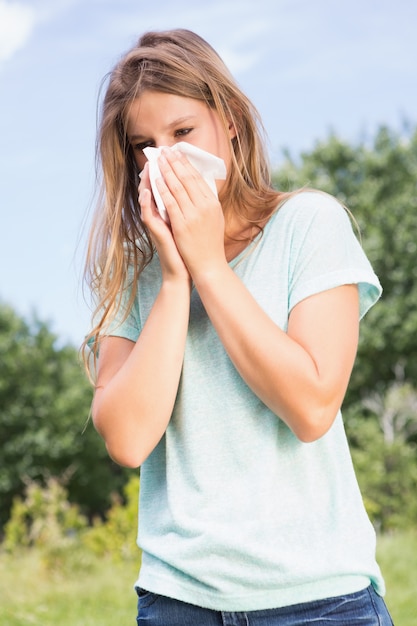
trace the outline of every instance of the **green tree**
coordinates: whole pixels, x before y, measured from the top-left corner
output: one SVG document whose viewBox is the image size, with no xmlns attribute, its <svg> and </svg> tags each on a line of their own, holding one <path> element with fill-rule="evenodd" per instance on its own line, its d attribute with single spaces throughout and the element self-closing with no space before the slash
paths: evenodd
<svg viewBox="0 0 417 626">
<path fill-rule="evenodd" d="M 284 164 L 275 174 L 274 181 L 278 188 L 286 190 L 304 186 L 316 187 L 335 195 L 351 210 L 360 227 L 363 246 L 384 288 L 383 298 L 368 314 L 361 328 L 361 338 L 356 366 L 354 370 L 346 399 L 346 405 L 376 390 L 382 392 L 392 379 L 398 363 L 403 364 L 405 380 L 413 384 L 417 378 L 417 183 L 417 131 L 405 127 L 402 133 L 396 133 L 382 126 L 373 141 L 353 146 L 332 135 L 325 141 L 318 143 L 311 153 L 302 155 L 298 163 L 288 155 Z"/>
<path fill-rule="evenodd" d="M 56 336 L 49 330 L 48 325 L 36 319 L 26 322 L 10 307 L 0 303 L 0 441 L 0 528 L 7 521 L 14 496 L 23 494 L 28 479 L 46 482 L 51 477 L 66 475 L 70 500 L 81 506 L 83 512 L 90 516 L 106 511 L 110 503 L 112 491 L 120 491 L 128 473 L 110 461 L 104 446 L 91 424 L 87 424 L 92 394 L 91 388 L 81 367 L 77 352 L 72 346 L 58 346 Z"/>
<path fill-rule="evenodd" d="M 417 472 L 416 451 L 415 444 L 404 441 L 404 434 L 397 433 L 394 439 L 387 440 L 381 419 L 373 415 L 364 420 L 363 415 L 363 408 L 359 405 L 350 406 L 345 413 L 347 428 L 347 433 L 350 441 L 353 461 L 367 510 L 376 528 L 382 532 L 398 529 L 416 529 L 417 519 L 417 500 L 415 496 L 417 489 Z M 387 402 L 391 402 L 390 397 Z"/>
<path fill-rule="evenodd" d="M 395 372 L 396 378 L 387 388 L 384 394 L 377 391 L 372 393 L 363 400 L 363 406 L 371 412 L 377 418 L 385 442 L 389 445 L 397 441 L 404 443 L 413 443 L 414 438 L 417 433 L 417 393 L 410 383 L 404 383 L 402 368 L 398 367 Z"/>
<path fill-rule="evenodd" d="M 336 196 L 352 213 L 359 227 L 362 244 L 382 284 L 384 291 L 381 301 L 370 310 L 362 324 L 358 354 L 345 401 L 344 414 L 355 466 L 367 509 L 376 527 L 382 530 L 404 527 L 415 528 L 417 521 L 416 491 L 417 487 L 417 393 L 414 388 L 417 374 L 417 131 L 406 127 L 398 134 L 382 126 L 372 141 L 350 145 L 333 134 L 325 141 L 319 142 L 311 153 L 305 154 L 296 162 L 288 153 L 284 164 L 275 174 L 274 181 L 278 189 L 287 190 L 303 187 L 315 187 Z"/>
<path fill-rule="evenodd" d="M 403 382 L 403 372 L 401 367 L 396 367 L 396 380 L 388 385 L 384 393 L 374 392 L 364 398 L 362 403 L 349 408 L 347 414 L 347 426 L 354 462 L 368 511 L 376 526 L 383 531 L 401 528 L 415 528 L 417 523 L 417 464 L 416 445 L 413 440 L 417 431 L 417 393 L 411 385 Z M 364 407 L 369 414 L 367 419 L 363 419 Z"/>
</svg>

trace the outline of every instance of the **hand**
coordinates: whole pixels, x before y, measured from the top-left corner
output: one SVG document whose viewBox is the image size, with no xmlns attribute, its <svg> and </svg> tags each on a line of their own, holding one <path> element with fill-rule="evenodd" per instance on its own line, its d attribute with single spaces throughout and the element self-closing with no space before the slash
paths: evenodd
<svg viewBox="0 0 417 626">
<path fill-rule="evenodd" d="M 141 175 L 141 181 L 139 187 L 139 199 L 142 221 L 151 234 L 154 243 L 160 260 L 163 279 L 166 280 L 178 279 L 191 281 L 190 275 L 178 250 L 170 228 L 161 217 L 158 211 L 152 194 L 149 176 L 149 170 L 147 162 Z"/>
<path fill-rule="evenodd" d="M 221 205 L 213 192 L 199 172 L 192 166 L 186 157 L 177 151 L 164 150 L 159 160 L 159 166 L 163 178 L 156 181 L 160 194 L 168 213 L 173 236 L 178 249 L 190 273 L 194 277 L 203 272 L 210 271 L 214 268 L 227 264 L 224 249 L 224 217 Z"/>
</svg>

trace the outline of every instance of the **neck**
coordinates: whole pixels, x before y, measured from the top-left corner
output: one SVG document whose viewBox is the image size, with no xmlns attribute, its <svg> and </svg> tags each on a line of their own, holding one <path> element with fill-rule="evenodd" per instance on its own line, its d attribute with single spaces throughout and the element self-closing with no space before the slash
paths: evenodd
<svg viewBox="0 0 417 626">
<path fill-rule="evenodd" d="M 227 260 L 230 261 L 240 254 L 253 240 L 259 232 L 259 227 L 235 215 L 234 215 L 226 221 L 226 224 L 224 242 L 225 251 Z M 263 226 L 263 224 L 258 226 Z"/>
</svg>

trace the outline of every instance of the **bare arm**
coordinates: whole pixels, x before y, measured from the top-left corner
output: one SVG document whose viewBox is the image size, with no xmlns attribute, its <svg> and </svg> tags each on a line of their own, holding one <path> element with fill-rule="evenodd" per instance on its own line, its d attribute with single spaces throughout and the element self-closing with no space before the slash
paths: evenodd
<svg viewBox="0 0 417 626">
<path fill-rule="evenodd" d="M 358 288 L 354 285 L 345 285 L 307 298 L 295 306 L 290 315 L 287 333 L 283 332 L 265 313 L 227 263 L 223 244 L 224 226 L 221 205 L 208 195 L 201 178 L 180 155 L 168 155 L 160 163 L 165 182 L 159 186 L 172 223 L 174 238 L 210 318 L 235 366 L 247 384 L 271 410 L 281 417 L 302 441 L 312 441 L 322 436 L 331 426 L 341 405 L 351 373 L 357 349 L 359 322 Z"/>
<path fill-rule="evenodd" d="M 141 185 L 141 207 L 143 220 L 151 230 L 161 263 L 162 285 L 148 318 L 136 343 L 117 337 L 105 337 L 100 344 L 97 385 L 93 403 L 92 413 L 94 425 L 104 439 L 110 455 L 117 463 L 132 467 L 140 466 L 164 434 L 172 413 L 181 373 L 188 325 L 191 287 L 189 274 L 179 254 L 169 229 L 160 217 L 152 200 L 149 188 L 149 180 L 145 171 Z"/>
<path fill-rule="evenodd" d="M 326 291 L 306 299 L 298 304 L 290 314 L 288 332 L 283 332 L 262 310 L 241 282 L 227 265 L 220 274 L 195 276 L 195 283 L 209 315 L 232 361 L 246 383 L 270 409 L 284 420 L 300 440 L 307 442 L 319 438 L 330 428 L 343 401 L 357 350 L 359 319 L 358 291 L 356 285 L 347 285 Z"/>
<path fill-rule="evenodd" d="M 181 372 L 189 313 L 189 285 L 185 283 L 163 285 L 139 338 L 136 343 L 117 337 L 107 337 L 101 340 L 97 384 L 93 403 L 92 416 L 95 427 L 104 439 L 110 456 L 121 465 L 136 467 L 142 463 L 163 436 L 172 413 Z"/>
</svg>

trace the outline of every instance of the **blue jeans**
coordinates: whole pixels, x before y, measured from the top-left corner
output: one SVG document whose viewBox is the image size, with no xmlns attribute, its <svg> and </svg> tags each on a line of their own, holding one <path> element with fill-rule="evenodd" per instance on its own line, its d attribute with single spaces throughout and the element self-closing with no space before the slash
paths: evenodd
<svg viewBox="0 0 417 626">
<path fill-rule="evenodd" d="M 393 624 L 383 599 L 370 587 L 352 594 L 275 609 L 260 610 L 245 612 L 226 612 L 207 609 L 199 607 L 137 588 L 138 598 L 138 613 L 137 622 L 138 626 L 299 626 L 307 624 L 314 624 L 314 626 L 389 626 Z"/>
</svg>

